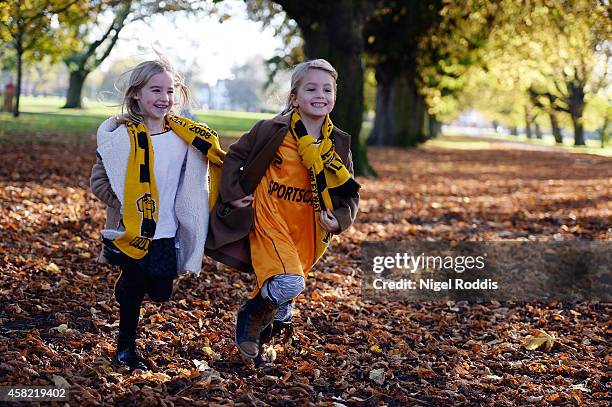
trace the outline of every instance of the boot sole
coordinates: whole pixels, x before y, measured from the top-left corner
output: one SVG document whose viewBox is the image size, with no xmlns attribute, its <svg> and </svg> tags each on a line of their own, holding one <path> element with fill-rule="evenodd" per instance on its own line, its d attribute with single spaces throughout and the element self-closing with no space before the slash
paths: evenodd
<svg viewBox="0 0 612 407">
<path fill-rule="evenodd" d="M 139 369 L 143 371 L 150 371 L 152 370 L 148 365 L 143 362 L 144 368 L 142 367 L 135 367 L 129 365 L 129 364 L 119 361 L 115 355 L 112 359 L 112 365 L 113 365 L 117 368 L 127 368 L 131 371 L 133 371 Z"/>
<path fill-rule="evenodd" d="M 259 352 L 258 352 L 253 355 L 248 353 L 244 351 L 238 342 L 237 338 L 235 336 L 235 342 L 238 349 L 242 355 L 243 356 L 246 358 L 251 359 L 256 359 L 259 354 Z M 253 343 L 255 343 L 254 341 Z"/>
</svg>

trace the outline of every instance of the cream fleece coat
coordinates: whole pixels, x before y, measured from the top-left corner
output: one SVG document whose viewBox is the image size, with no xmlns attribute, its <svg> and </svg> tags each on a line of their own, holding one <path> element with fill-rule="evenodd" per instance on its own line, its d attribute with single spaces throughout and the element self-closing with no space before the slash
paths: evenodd
<svg viewBox="0 0 612 407">
<path fill-rule="evenodd" d="M 178 274 L 189 272 L 200 274 L 209 220 L 208 195 L 208 160 L 196 148 L 189 146 L 182 168 L 181 175 L 175 201 L 175 211 L 178 221 L 176 240 L 178 248 Z M 123 228 L 121 224 L 125 178 L 125 172 L 131 147 L 126 127 L 121 124 L 118 128 L 113 117 L 100 124 L 97 134 L 97 151 L 100 158 L 92 168 L 91 189 L 94 194 L 107 204 L 107 220 L 105 228 L 102 232 L 103 236 L 111 240 L 122 234 Z M 105 262 L 102 253 L 99 261 Z"/>
</svg>

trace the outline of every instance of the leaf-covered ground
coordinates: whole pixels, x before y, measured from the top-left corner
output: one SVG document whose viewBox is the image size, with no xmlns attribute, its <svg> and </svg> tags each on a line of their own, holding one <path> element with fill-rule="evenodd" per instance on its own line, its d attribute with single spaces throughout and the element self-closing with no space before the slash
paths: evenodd
<svg viewBox="0 0 612 407">
<path fill-rule="evenodd" d="M 371 149 L 370 158 L 381 178 L 359 180 L 364 187 L 357 224 L 340 238 L 308 278 L 306 291 L 297 300 L 296 331 L 292 344 L 278 344 L 266 353 L 275 360 L 258 368 L 241 361 L 232 339 L 236 307 L 251 289 L 252 277 L 206 261 L 202 275 L 178 279 L 172 300 L 160 306 L 147 301 L 142 312 L 140 346 L 155 368 L 151 373 L 119 371 L 111 363 L 118 326 L 118 307 L 112 295 L 117 270 L 94 262 L 99 250 L 99 230 L 103 222 L 103 206 L 89 193 L 88 178 L 94 154 L 93 145 L 0 144 L 0 385 L 70 385 L 70 405 L 208 405 L 213 404 L 260 405 L 304 404 L 337 405 L 607 405 L 610 399 L 609 375 L 610 302 L 574 303 L 363 302 L 360 291 L 362 242 L 387 239 L 434 240 L 504 240 L 522 238 L 535 240 L 612 239 L 612 159 L 554 152 L 490 149 L 477 151 L 423 148 L 417 150 Z"/>
</svg>

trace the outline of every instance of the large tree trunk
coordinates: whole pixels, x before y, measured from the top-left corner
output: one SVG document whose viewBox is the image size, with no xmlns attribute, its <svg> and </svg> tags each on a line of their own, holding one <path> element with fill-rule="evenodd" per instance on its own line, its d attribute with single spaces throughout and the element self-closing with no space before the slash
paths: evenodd
<svg viewBox="0 0 612 407">
<path fill-rule="evenodd" d="M 563 139 L 558 122 L 556 110 L 551 110 L 549 114 L 551 123 L 551 130 L 556 143 L 558 144 L 562 144 L 563 143 Z"/>
<path fill-rule="evenodd" d="M 338 84 L 336 105 L 332 113 L 332 119 L 337 126 L 352 135 L 351 147 L 355 174 L 370 176 L 375 174 L 368 162 L 365 136 L 361 138 L 361 128 L 363 117 L 363 86 L 364 68 L 362 63 L 363 45 L 362 32 L 365 19 L 365 6 L 363 1 L 343 0 L 315 2 L 298 2 L 287 0 L 276 0 L 283 8 L 289 17 L 296 21 L 303 35 L 305 55 L 307 59 L 325 58 L 338 70 Z"/>
<path fill-rule="evenodd" d="M 86 70 L 80 70 L 76 71 L 71 71 L 69 78 L 69 87 L 67 93 L 67 99 L 65 104 L 62 108 L 82 108 L 82 92 L 84 84 L 86 78 L 90 72 Z"/>
<path fill-rule="evenodd" d="M 379 146 L 388 145 L 394 145 L 395 141 L 392 136 L 393 132 L 392 131 L 391 115 L 383 113 L 388 112 L 387 107 L 389 104 L 391 90 L 381 79 L 377 79 L 376 100 L 376 113 L 372 130 L 368 139 L 370 144 Z"/>
<path fill-rule="evenodd" d="M 415 84 L 415 80 L 409 74 L 397 75 L 385 71 L 383 66 L 379 65 L 377 69 L 377 96 L 376 113 L 371 138 L 372 143 L 376 145 L 415 147 L 419 142 L 424 142 L 427 138 L 424 132 L 426 115 L 424 98 L 418 94 Z"/>
</svg>

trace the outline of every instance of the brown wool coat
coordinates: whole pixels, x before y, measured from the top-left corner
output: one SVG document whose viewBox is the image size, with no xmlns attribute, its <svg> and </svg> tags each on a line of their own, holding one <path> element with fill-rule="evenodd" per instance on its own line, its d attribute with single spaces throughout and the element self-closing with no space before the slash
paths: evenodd
<svg viewBox="0 0 612 407">
<path fill-rule="evenodd" d="M 234 208 L 228 203 L 253 193 L 272 161 L 289 128 L 291 114 L 277 116 L 272 119 L 258 122 L 251 130 L 231 146 L 224 160 L 221 179 L 220 196 L 211 214 L 206 244 L 205 253 L 214 259 L 242 271 L 252 271 L 248 235 L 254 224 L 254 207 Z M 339 223 L 341 233 L 350 227 L 356 218 L 359 197 L 342 197 L 331 193 L 334 208 L 333 212 Z M 331 137 L 334 141 L 336 151 L 349 171 L 353 176 L 353 166 L 350 149 L 350 135 L 334 127 Z"/>
</svg>

